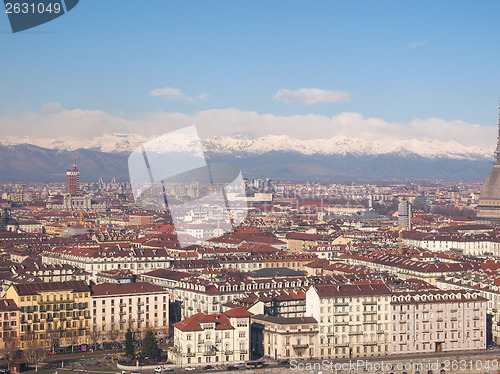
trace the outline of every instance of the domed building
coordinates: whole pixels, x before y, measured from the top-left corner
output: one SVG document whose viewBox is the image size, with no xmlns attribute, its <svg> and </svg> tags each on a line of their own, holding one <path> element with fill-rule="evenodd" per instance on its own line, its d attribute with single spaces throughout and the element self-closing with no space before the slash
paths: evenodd
<svg viewBox="0 0 500 374">
<path fill-rule="evenodd" d="M 476 207 L 478 219 L 495 220 L 500 220 L 500 120 L 499 122 L 499 131 L 497 145 L 495 152 L 495 156 L 493 168 L 486 179 L 482 187 L 478 206 Z"/>
</svg>

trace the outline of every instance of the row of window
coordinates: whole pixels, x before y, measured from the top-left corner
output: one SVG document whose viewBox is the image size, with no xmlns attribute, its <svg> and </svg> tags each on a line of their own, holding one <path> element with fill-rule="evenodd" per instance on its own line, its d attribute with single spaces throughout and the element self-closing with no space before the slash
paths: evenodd
<svg viewBox="0 0 500 374">
<path fill-rule="evenodd" d="M 38 300 L 38 295 L 26 296 L 21 296 L 20 299 L 21 302 L 28 301 L 52 301 L 63 300 L 64 298 L 63 294 L 61 293 L 62 294 L 44 295 L 40 295 Z M 87 298 L 91 295 L 88 293 L 82 293 L 74 294 L 66 293 L 66 300 L 69 300 L 75 298 Z"/>
</svg>

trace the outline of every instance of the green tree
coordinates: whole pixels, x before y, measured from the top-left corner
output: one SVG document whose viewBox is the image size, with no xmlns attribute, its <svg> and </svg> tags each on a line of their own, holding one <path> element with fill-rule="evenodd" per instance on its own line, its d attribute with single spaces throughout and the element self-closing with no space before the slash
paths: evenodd
<svg viewBox="0 0 500 374">
<path fill-rule="evenodd" d="M 145 335 L 142 345 L 142 357 L 157 358 L 160 354 L 160 352 L 158 348 L 157 341 L 155 337 L 153 332 L 150 330 L 148 330 Z"/>
<path fill-rule="evenodd" d="M 130 329 L 128 329 L 125 335 L 125 353 L 127 357 L 132 358 L 134 357 L 134 352 L 133 337 L 132 333 Z"/>
</svg>

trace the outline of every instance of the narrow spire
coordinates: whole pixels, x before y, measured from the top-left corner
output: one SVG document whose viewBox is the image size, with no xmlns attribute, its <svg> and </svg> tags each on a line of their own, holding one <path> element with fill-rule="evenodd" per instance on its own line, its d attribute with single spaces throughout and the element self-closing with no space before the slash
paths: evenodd
<svg viewBox="0 0 500 374">
<path fill-rule="evenodd" d="M 497 142 L 497 146 L 495 152 L 495 159 L 494 164 L 496 165 L 500 165 L 500 97 L 499 100 L 499 120 L 498 131 Z"/>
</svg>

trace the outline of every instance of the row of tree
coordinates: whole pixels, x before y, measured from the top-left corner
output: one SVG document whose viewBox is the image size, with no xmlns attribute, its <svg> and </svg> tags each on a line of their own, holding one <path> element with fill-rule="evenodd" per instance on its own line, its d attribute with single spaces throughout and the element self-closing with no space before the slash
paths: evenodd
<svg viewBox="0 0 500 374">
<path fill-rule="evenodd" d="M 140 357 L 144 358 L 157 359 L 160 355 L 160 351 L 158 347 L 158 343 L 156 338 L 151 330 L 147 330 L 145 334 L 144 338 L 142 342 L 142 348 L 140 353 Z M 129 359 L 133 359 L 135 356 L 135 351 L 132 330 L 128 329 L 125 335 L 125 354 Z"/>
</svg>

